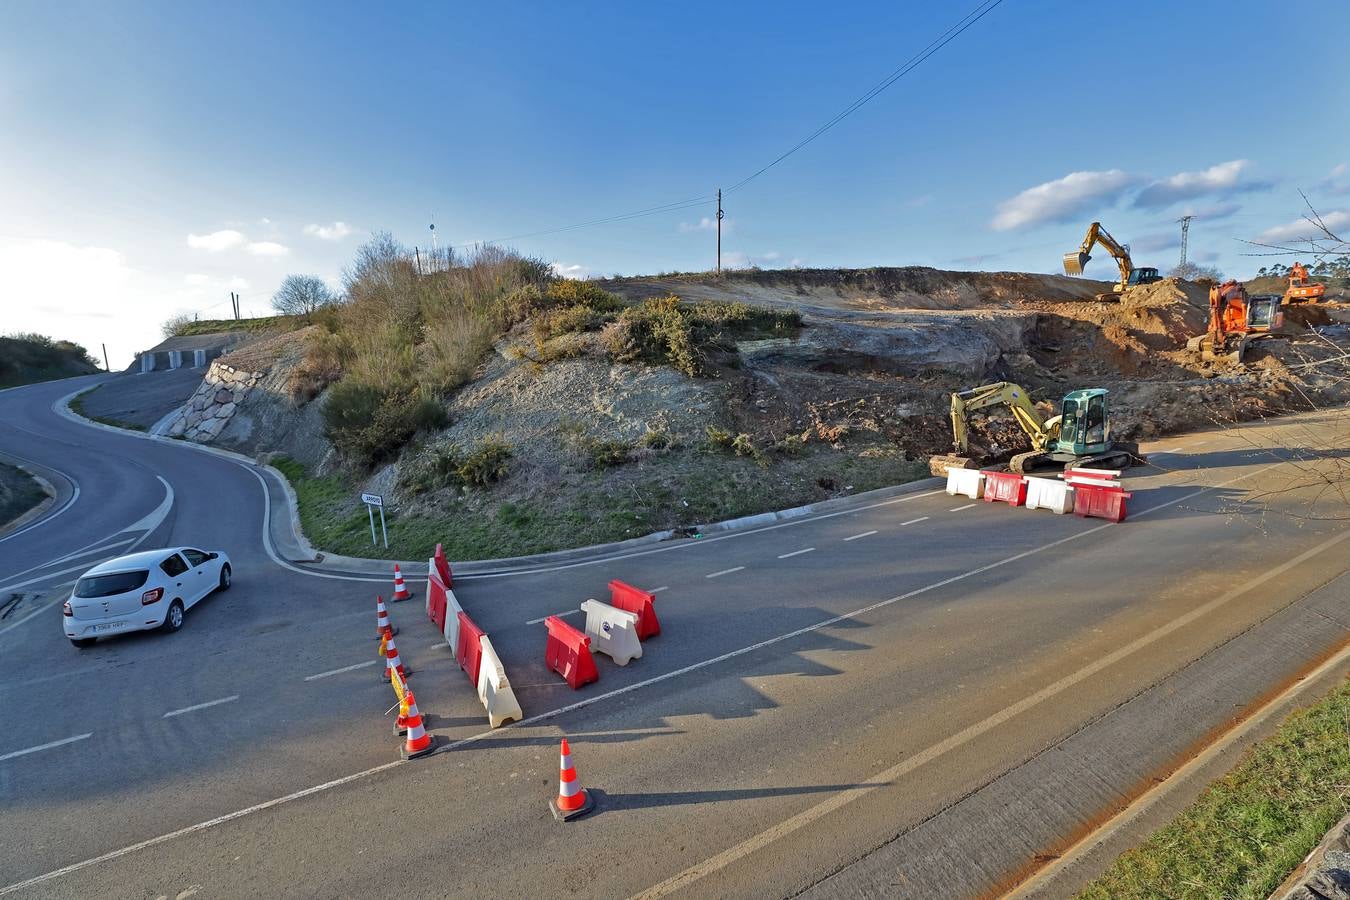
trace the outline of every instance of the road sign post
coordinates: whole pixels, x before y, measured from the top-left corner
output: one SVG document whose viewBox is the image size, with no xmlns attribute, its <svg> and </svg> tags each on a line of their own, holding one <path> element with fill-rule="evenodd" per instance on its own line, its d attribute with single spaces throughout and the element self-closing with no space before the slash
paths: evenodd
<svg viewBox="0 0 1350 900">
<path fill-rule="evenodd" d="M 372 546 L 377 546 L 377 541 L 374 520 L 374 509 L 379 508 L 380 525 L 385 550 L 389 547 L 384 513 L 382 496 L 377 494 L 361 493 L 361 499 L 367 506 L 372 539 Z"/>
</svg>

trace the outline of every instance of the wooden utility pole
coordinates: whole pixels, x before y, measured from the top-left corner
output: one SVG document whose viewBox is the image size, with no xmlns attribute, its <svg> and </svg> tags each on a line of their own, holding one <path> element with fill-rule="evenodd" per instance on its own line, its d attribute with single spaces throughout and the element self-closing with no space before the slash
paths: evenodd
<svg viewBox="0 0 1350 900">
<path fill-rule="evenodd" d="M 108 358 L 106 348 L 106 343 L 102 343 L 102 349 L 105 362 L 105 372 L 110 372 L 110 367 L 108 362 Z"/>
<path fill-rule="evenodd" d="M 718 188 L 717 197 L 716 230 L 717 230 L 717 250 L 716 271 L 719 275 L 721 271 L 721 241 L 722 221 L 724 214 L 722 207 L 722 191 Z"/>
</svg>

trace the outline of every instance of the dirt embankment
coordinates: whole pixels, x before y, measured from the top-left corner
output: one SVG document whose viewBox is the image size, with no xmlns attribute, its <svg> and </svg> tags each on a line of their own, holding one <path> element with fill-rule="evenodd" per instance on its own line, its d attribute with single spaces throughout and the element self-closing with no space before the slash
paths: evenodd
<svg viewBox="0 0 1350 900">
<path fill-rule="evenodd" d="M 459 558 L 527 553 L 626 537 L 829 498 L 922 475 L 929 456 L 950 451 L 950 392 L 997 380 L 1018 381 L 1049 409 L 1071 388 L 1102 387 L 1110 390 L 1115 434 L 1126 440 L 1305 408 L 1311 403 L 1343 399 L 1339 378 L 1316 361 L 1344 354 L 1331 340 L 1306 330 L 1320 314 L 1291 313 L 1285 339 L 1262 342 L 1244 367 L 1202 363 L 1185 350 L 1186 339 L 1202 331 L 1208 315 L 1207 290 L 1173 278 L 1131 291 L 1117 302 L 1094 301 L 1110 284 L 1048 275 L 907 269 L 815 270 L 613 279 L 601 285 L 631 302 L 673 293 L 690 302 L 745 302 L 798 311 L 803 327 L 785 336 L 734 342 L 694 378 L 663 365 L 615 362 L 598 333 L 582 329 L 544 341 L 524 322 L 496 343 L 472 380 L 447 400 L 448 427 L 420 439 L 375 473 L 342 474 L 323 435 L 320 400 L 294 400 L 286 385 L 301 356 L 294 340 L 238 350 L 240 364 L 265 366 L 268 373 L 219 435 L 218 442 L 254 453 L 278 451 L 304 460 L 313 472 L 335 473 L 328 549 L 357 552 L 365 520 L 354 499 L 359 487 L 385 494 L 396 505 L 393 555 L 416 556 L 443 539 Z M 487 440 L 510 455 L 503 477 L 490 485 L 465 487 L 451 472 Z M 974 422 L 974 441 L 999 458 L 1028 447 L 1028 441 L 1003 410 Z"/>
</svg>

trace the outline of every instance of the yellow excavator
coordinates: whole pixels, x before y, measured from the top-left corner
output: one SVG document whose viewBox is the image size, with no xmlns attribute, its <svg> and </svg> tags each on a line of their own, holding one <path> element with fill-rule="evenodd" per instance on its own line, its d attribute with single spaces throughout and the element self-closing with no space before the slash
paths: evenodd
<svg viewBox="0 0 1350 900">
<path fill-rule="evenodd" d="M 1078 252 L 1064 254 L 1063 267 L 1066 275 L 1081 275 L 1094 247 L 1099 244 L 1106 249 L 1117 262 L 1120 273 L 1120 281 L 1112 287 L 1113 294 L 1098 294 L 1096 300 L 1107 300 L 1118 299 L 1129 287 L 1157 282 L 1163 279 L 1157 269 L 1150 267 L 1134 268 L 1128 246 L 1117 241 L 1102 227 L 1100 222 L 1092 222 Z"/>
<path fill-rule="evenodd" d="M 1031 440 L 1033 450 L 1014 455 L 1009 462 L 1009 470 L 1020 474 L 1056 465 L 1123 469 L 1142 461 L 1137 443 L 1112 441 L 1106 390 L 1101 388 L 1080 389 L 1069 392 L 1061 401 L 1060 414 L 1043 420 L 1024 388 L 1011 382 L 996 382 L 951 394 L 951 401 L 954 453 L 930 458 L 930 472 L 944 478 L 950 468 L 977 468 L 982 461 L 971 457 L 968 416 L 972 412 L 998 405 L 1006 405 L 1019 425 Z"/>
</svg>

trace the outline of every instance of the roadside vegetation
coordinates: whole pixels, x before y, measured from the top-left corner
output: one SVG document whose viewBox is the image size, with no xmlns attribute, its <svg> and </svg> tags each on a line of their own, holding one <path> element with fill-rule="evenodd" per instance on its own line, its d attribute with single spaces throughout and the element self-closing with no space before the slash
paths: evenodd
<svg viewBox="0 0 1350 900">
<path fill-rule="evenodd" d="M 1208 788 L 1191 806 L 1142 845 L 1123 854 L 1110 869 L 1079 894 L 1086 900 L 1115 900 L 1119 898 L 1266 898 L 1290 874 L 1336 822 L 1350 811 L 1350 682 L 1346 682 L 1320 701 L 1291 715 L 1275 734 L 1250 749 L 1233 771 Z"/>
<path fill-rule="evenodd" d="M 35 507 L 47 497 L 46 493 L 35 479 L 21 469 L 4 463 L 0 463 L 0 527 L 2 527 Z"/>
<path fill-rule="evenodd" d="M 47 336 L 34 333 L 22 333 L 0 337 L 0 388 L 4 388 L 93 373 L 102 370 L 85 348 L 72 342 L 54 340 Z"/>
<path fill-rule="evenodd" d="M 385 509 L 391 549 L 371 547 L 367 514 L 348 478 L 340 473 L 316 476 L 291 459 L 273 461 L 297 491 L 303 529 L 311 542 L 321 550 L 350 555 L 404 559 L 428 557 L 441 542 L 452 559 L 465 560 L 517 556 L 638 537 L 668 529 L 690 529 L 722 520 L 825 500 L 844 488 L 853 493 L 911 481 L 927 474 L 926 463 L 904 459 L 902 452 L 862 459 L 837 453 L 817 444 L 799 456 L 778 458 L 770 469 L 750 457 L 707 445 L 664 452 L 647 447 L 624 447 L 622 453 L 634 455 L 623 465 L 598 464 L 567 475 L 548 492 L 514 492 L 495 484 L 497 465 L 510 462 L 502 446 L 489 437 L 462 458 L 422 456 L 407 477 L 453 480 L 460 487 L 436 495 L 435 505 Z M 596 447 L 598 456 L 614 452 L 613 448 Z"/>
<path fill-rule="evenodd" d="M 219 319 L 197 320 L 188 315 L 179 315 L 166 320 L 161 327 L 164 338 L 180 336 L 191 336 L 226 332 L 287 331 L 299 328 L 305 324 L 302 316 L 281 315 L 241 319 Z"/>
</svg>

